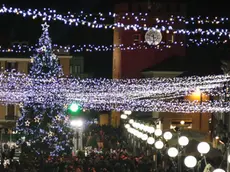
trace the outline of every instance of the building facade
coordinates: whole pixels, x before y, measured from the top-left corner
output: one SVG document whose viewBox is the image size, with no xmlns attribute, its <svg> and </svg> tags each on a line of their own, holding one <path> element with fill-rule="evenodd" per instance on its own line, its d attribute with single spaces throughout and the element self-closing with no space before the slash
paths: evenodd
<svg viewBox="0 0 230 172">
<path fill-rule="evenodd" d="M 142 30 L 126 30 L 123 28 L 115 28 L 113 35 L 114 39 L 113 44 L 116 45 L 132 46 L 134 48 L 133 50 L 129 49 L 122 50 L 119 48 L 115 48 L 113 52 L 113 67 L 112 71 L 114 79 L 137 78 L 142 77 L 142 72 L 143 70 L 159 63 L 168 58 L 175 56 L 180 56 L 184 57 L 186 52 L 186 48 L 177 44 L 173 44 L 176 42 L 185 42 L 186 39 L 185 36 L 177 35 L 170 31 L 162 32 L 162 42 L 165 42 L 165 44 L 160 44 L 154 47 L 150 46 L 146 43 L 144 39 L 146 31 Z M 142 26 L 153 27 L 165 25 L 166 23 L 160 25 L 156 23 L 156 18 L 163 20 L 169 19 L 170 15 L 186 15 L 186 5 L 179 3 L 164 3 L 166 2 L 158 3 L 150 3 L 144 2 L 140 3 L 137 2 L 133 3 L 123 3 L 115 5 L 115 13 L 118 14 L 115 18 L 115 22 L 123 23 L 125 25 L 134 25 L 136 24 Z M 113 126 L 120 126 L 120 113 L 114 111 L 111 115 L 111 119 Z M 132 15 L 137 15 L 141 13 L 148 13 L 148 15 L 141 16 L 148 20 L 142 21 L 140 16 L 138 22 Z M 174 28 L 185 28 L 185 24 L 177 23 L 176 22 L 171 26 Z M 161 48 L 165 45 L 169 45 L 171 48 Z M 138 45 L 140 48 L 135 49 Z"/>
<path fill-rule="evenodd" d="M 152 117 L 157 119 L 161 119 L 162 129 L 165 130 L 180 128 L 183 130 L 189 130 L 194 131 L 200 133 L 204 136 L 204 140 L 209 141 L 211 140 L 212 124 L 211 125 L 212 119 L 212 114 L 210 113 L 181 113 L 161 112 L 152 112 Z M 163 71 L 147 71 L 143 72 L 143 75 L 148 78 L 159 77 L 163 77 L 168 78 L 180 76 L 184 72 L 182 71 L 165 71 L 161 70 Z M 197 101 L 198 103 L 203 102 L 211 100 L 210 99 L 209 95 L 206 94 L 197 89 L 197 90 L 190 95 L 184 97 L 183 99 L 191 101 Z"/>
<path fill-rule="evenodd" d="M 0 63 L 1 71 L 9 70 L 8 71 L 14 70 L 18 72 L 28 74 L 29 70 L 31 66 L 31 59 L 27 57 L 9 57 L 5 56 L 7 57 L 0 57 Z M 17 120 L 20 115 L 19 106 L 17 105 L 0 105 L 0 129 L 6 128 L 9 129 L 13 128 L 15 125 L 16 120 Z M 60 65 L 62 66 L 65 77 L 66 76 L 70 75 L 70 61 L 72 57 L 68 55 L 58 55 Z"/>
<path fill-rule="evenodd" d="M 164 32 L 162 32 L 162 44 L 152 47 L 147 44 L 144 39 L 146 31 L 142 30 L 132 30 L 134 29 L 126 30 L 123 28 L 114 28 L 114 45 L 119 45 L 123 44 L 125 48 L 127 46 L 132 46 L 134 50 L 129 49 L 123 50 L 119 48 L 115 48 L 113 54 L 113 78 L 119 79 L 120 78 L 137 78 L 141 77 L 141 71 L 154 65 L 159 63 L 165 59 L 174 56 L 185 56 L 185 48 L 186 47 L 174 44 L 176 42 L 185 42 L 185 36 L 176 34 L 172 31 L 167 30 Z M 137 25 L 149 27 L 157 27 L 165 26 L 168 24 L 166 23 L 159 24 L 155 22 L 157 17 L 160 20 L 164 20 L 169 19 L 171 15 L 182 15 L 182 16 L 186 14 L 186 5 L 178 3 L 158 3 L 133 3 L 132 4 L 124 3 L 116 5 L 115 10 L 117 17 L 115 18 L 115 22 L 123 23 L 125 25 Z M 137 15 L 140 13 L 148 13 L 148 15 L 142 16 L 146 21 L 141 20 L 141 16 L 138 21 L 131 15 Z M 185 28 L 185 24 L 178 23 L 175 21 L 171 26 L 177 29 L 181 28 Z M 170 48 L 161 48 L 165 45 L 169 45 Z M 135 49 L 138 45 L 140 48 Z"/>
<path fill-rule="evenodd" d="M 70 60 L 70 75 L 73 77 L 78 78 L 76 77 L 83 78 L 88 78 L 92 77 L 92 74 L 86 73 L 85 74 L 84 65 L 84 57 L 82 56 L 73 56 Z"/>
</svg>

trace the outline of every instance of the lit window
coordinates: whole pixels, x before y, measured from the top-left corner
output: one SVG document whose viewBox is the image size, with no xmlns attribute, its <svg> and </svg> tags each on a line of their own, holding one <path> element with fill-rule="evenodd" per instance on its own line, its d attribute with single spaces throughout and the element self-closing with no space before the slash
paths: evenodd
<svg viewBox="0 0 230 172">
<path fill-rule="evenodd" d="M 174 35 L 170 35 L 170 37 L 169 42 L 174 43 Z"/>
<path fill-rule="evenodd" d="M 173 119 L 171 122 L 170 129 L 172 129 L 176 127 L 183 127 L 183 129 L 191 129 L 192 127 L 192 119 Z"/>
<path fill-rule="evenodd" d="M 6 70 L 10 71 L 14 69 L 17 70 L 17 62 L 6 62 Z"/>
</svg>

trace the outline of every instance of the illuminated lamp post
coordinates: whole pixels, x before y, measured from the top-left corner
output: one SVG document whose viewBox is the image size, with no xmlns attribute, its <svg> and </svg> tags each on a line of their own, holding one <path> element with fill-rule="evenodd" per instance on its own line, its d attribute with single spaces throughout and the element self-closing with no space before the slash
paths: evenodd
<svg viewBox="0 0 230 172">
<path fill-rule="evenodd" d="M 72 120 L 70 121 L 70 125 L 74 128 L 75 132 L 75 137 L 73 138 L 74 148 L 74 153 L 76 153 L 76 150 L 82 150 L 83 148 L 83 140 L 82 136 L 83 128 L 83 124 L 84 124 L 83 120 L 79 119 L 75 119 L 77 120 Z"/>
</svg>

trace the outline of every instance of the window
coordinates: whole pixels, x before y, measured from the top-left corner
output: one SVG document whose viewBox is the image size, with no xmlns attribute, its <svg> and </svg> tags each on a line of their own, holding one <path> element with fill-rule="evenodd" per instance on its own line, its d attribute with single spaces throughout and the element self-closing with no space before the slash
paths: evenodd
<svg viewBox="0 0 230 172">
<path fill-rule="evenodd" d="M 172 34 L 173 35 L 168 35 L 170 36 L 169 41 L 169 42 L 174 43 L 174 35 Z"/>
<path fill-rule="evenodd" d="M 183 129 L 191 129 L 192 127 L 192 119 L 172 119 L 170 127 L 170 129 L 173 129 L 177 127 L 183 127 Z"/>
<path fill-rule="evenodd" d="M 6 108 L 6 120 L 15 120 L 16 113 L 14 112 L 16 112 L 16 108 L 15 105 L 7 105 Z"/>
<path fill-rule="evenodd" d="M 140 43 L 141 41 L 141 35 L 140 34 L 137 34 L 133 35 L 133 42 L 136 43 Z"/>
<path fill-rule="evenodd" d="M 70 74 L 80 74 L 81 72 L 81 66 L 77 65 L 78 66 L 70 66 Z"/>
<path fill-rule="evenodd" d="M 17 70 L 17 66 L 18 66 L 17 62 L 6 62 L 6 70 L 10 71 L 14 69 Z"/>
<path fill-rule="evenodd" d="M 75 73 L 80 74 L 81 72 L 81 66 L 75 66 Z"/>
<path fill-rule="evenodd" d="M 70 74 L 74 73 L 73 72 L 72 70 L 73 66 L 70 66 Z"/>
</svg>

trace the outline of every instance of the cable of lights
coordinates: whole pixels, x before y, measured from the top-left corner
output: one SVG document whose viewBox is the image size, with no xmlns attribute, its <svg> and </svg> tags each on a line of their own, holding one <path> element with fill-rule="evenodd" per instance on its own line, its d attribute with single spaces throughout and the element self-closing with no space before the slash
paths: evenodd
<svg viewBox="0 0 230 172">
<path fill-rule="evenodd" d="M 59 78 L 63 75 L 61 67 L 58 63 L 57 58 L 52 52 L 52 47 L 51 40 L 48 33 L 48 25 L 46 23 L 42 25 L 43 29 L 43 33 L 39 40 L 39 44 L 40 48 L 37 51 L 29 76 L 18 73 L 9 73 L 5 72 L 0 75 L 1 84 L 0 101 L 9 104 L 14 103 L 25 104 L 36 103 L 47 106 L 53 106 L 57 104 L 62 106 L 76 101 L 84 108 L 88 109 L 115 110 L 120 111 L 126 109 L 141 111 L 155 111 L 192 112 L 203 111 L 213 112 L 220 111 L 228 111 L 228 104 L 222 100 L 216 101 L 203 102 L 197 106 L 197 102 L 182 101 L 174 100 L 170 101 L 154 100 L 148 97 L 144 99 L 133 99 L 132 95 L 134 95 L 140 92 L 147 95 L 151 92 L 151 96 L 168 93 L 170 94 L 174 93 L 176 88 L 181 88 L 181 91 L 189 91 L 196 88 L 198 86 L 204 89 L 208 84 L 212 85 L 211 89 L 215 88 L 219 84 L 223 84 L 229 82 L 230 76 L 226 75 L 199 77 L 171 78 L 132 79 L 122 79 L 118 80 L 102 79 L 85 79 Z M 44 61 L 53 67 L 51 71 L 48 65 L 43 65 Z"/>
<path fill-rule="evenodd" d="M 176 78 L 172 79 L 164 78 L 142 79 L 139 80 L 137 79 L 112 80 L 108 79 L 82 79 L 82 80 L 74 78 L 54 78 L 47 80 L 40 78 L 35 79 L 20 73 L 2 73 L 0 76 L 0 87 L 2 91 L 9 92 L 15 91 L 18 92 L 23 92 L 31 90 L 35 87 L 40 92 L 46 93 L 54 88 L 60 88 L 64 93 L 73 95 L 81 93 L 86 94 L 92 95 L 90 94 L 96 94 L 103 97 L 111 95 L 116 94 L 116 96 L 114 97 L 127 95 L 125 97 L 135 98 L 139 96 L 146 97 L 150 96 L 153 97 L 165 96 L 175 94 L 182 92 L 186 94 L 194 91 L 198 88 L 207 92 L 211 89 L 219 88 L 224 87 L 224 83 L 229 82 L 230 78 L 228 75 L 224 75 L 203 77 L 198 77 Z M 41 87 L 33 85 L 33 83 L 39 82 L 42 86 Z"/>
<path fill-rule="evenodd" d="M 95 45 L 91 44 L 79 45 L 65 46 L 54 44 L 53 47 L 54 52 L 57 53 L 63 52 L 66 53 L 90 52 L 96 52 L 94 51 L 100 52 L 115 51 L 113 50 L 119 49 L 122 51 L 127 51 L 144 50 L 155 49 L 160 50 L 173 48 L 174 46 L 189 47 L 194 45 L 198 46 L 205 45 L 211 45 L 224 44 L 228 43 L 228 40 L 224 40 L 222 41 L 214 40 L 216 41 L 206 38 L 198 40 L 196 39 L 189 39 L 187 43 L 181 42 L 175 42 L 177 41 L 170 43 L 162 42 L 158 45 L 157 46 L 149 45 L 145 44 L 145 42 L 141 42 L 140 44 L 136 44 L 134 43 L 131 45 L 123 45 L 125 44 L 117 45 Z M 0 46 L 0 52 L 5 53 L 21 53 L 34 52 L 37 46 L 38 45 L 25 45 L 15 44 L 10 47 L 8 47 Z"/>
<path fill-rule="evenodd" d="M 63 22 L 66 24 L 78 26 L 80 24 L 85 25 L 92 28 L 119 28 L 123 28 L 126 30 L 131 30 L 129 29 L 136 30 L 146 30 L 146 31 L 153 28 L 154 27 L 147 27 L 145 23 L 143 26 L 137 25 L 139 24 L 128 25 L 124 25 L 123 23 L 107 24 L 98 24 L 96 19 L 95 21 L 90 22 L 83 19 L 77 18 L 72 18 L 75 16 L 71 15 L 66 15 L 56 14 L 56 10 L 50 10 L 42 12 L 36 9 L 34 10 L 28 9 L 30 10 L 22 10 L 18 8 L 15 8 L 3 6 L 0 10 L 0 13 L 11 13 L 21 15 L 24 17 L 30 16 L 34 19 L 38 17 L 40 17 L 44 20 L 50 21 L 51 20 L 58 20 Z M 163 32 L 165 31 L 168 32 L 174 30 L 173 32 L 176 34 L 194 35 L 195 34 L 210 35 L 210 34 L 214 35 L 223 36 L 228 36 L 229 38 L 229 33 L 228 29 L 218 29 L 214 30 L 210 29 L 204 30 L 200 28 L 198 29 L 193 30 L 181 29 L 176 30 L 171 26 L 160 26 L 156 25 L 154 28 L 159 30 Z"/>
<path fill-rule="evenodd" d="M 48 8 L 44 8 L 42 12 L 36 9 L 34 10 L 30 9 L 26 10 L 22 10 L 19 8 L 7 7 L 3 4 L 2 10 L 8 10 L 11 14 L 13 10 L 14 11 L 19 14 L 19 11 L 24 11 L 24 13 L 28 13 L 28 15 L 32 13 L 36 15 L 41 15 L 42 13 L 51 14 L 55 14 L 61 16 L 65 16 L 65 18 L 72 18 L 73 20 L 77 18 L 81 18 L 85 19 L 90 18 L 88 19 L 93 18 L 100 21 L 104 21 L 108 18 L 115 18 L 119 17 L 122 20 L 133 20 L 133 19 L 138 22 L 150 20 L 148 19 L 154 19 L 156 23 L 173 24 L 176 22 L 187 24 L 224 24 L 229 22 L 229 18 L 227 17 L 221 17 L 215 16 L 217 17 L 213 17 L 205 16 L 207 17 L 197 16 L 193 16 L 188 18 L 184 16 L 178 16 L 172 15 L 167 19 L 162 19 L 158 17 L 155 17 L 149 16 L 149 13 L 132 13 L 134 12 L 128 13 L 124 13 L 124 14 L 109 12 L 105 14 L 101 12 L 95 13 L 86 13 L 82 11 L 81 10 L 79 14 L 68 12 L 65 15 L 57 14 L 56 10 L 55 10 Z M 3 8 L 5 7 L 6 9 Z"/>
</svg>

